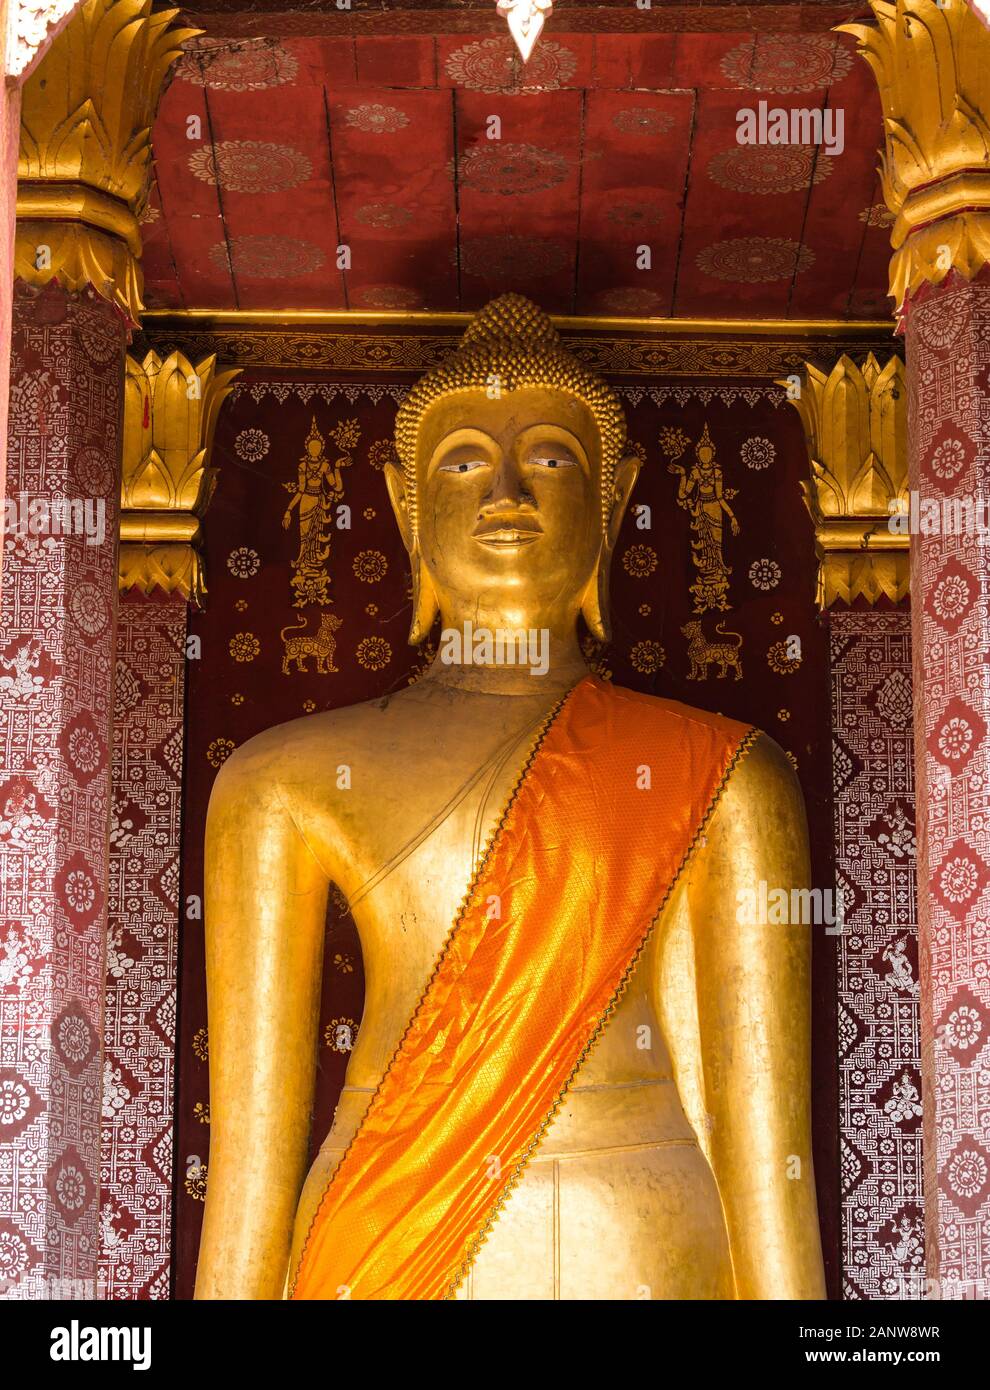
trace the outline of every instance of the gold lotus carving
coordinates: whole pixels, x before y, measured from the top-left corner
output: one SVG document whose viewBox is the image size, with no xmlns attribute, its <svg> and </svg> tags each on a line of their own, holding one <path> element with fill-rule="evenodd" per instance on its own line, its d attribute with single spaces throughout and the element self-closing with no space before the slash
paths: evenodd
<svg viewBox="0 0 990 1390">
<path fill-rule="evenodd" d="M 990 32 L 972 7 L 961 0 L 870 0 L 875 22 L 843 24 L 837 28 L 856 37 L 862 55 L 873 70 L 882 100 L 885 146 L 880 163 L 884 198 L 895 219 L 891 234 L 890 292 L 898 309 L 924 281 L 938 283 L 953 268 L 969 279 L 990 260 Z"/>
<path fill-rule="evenodd" d="M 907 503 L 907 398 L 904 363 L 894 355 L 883 366 L 871 352 L 861 367 L 844 354 L 828 374 L 806 362 L 797 396 L 789 389 L 789 398 L 800 415 L 809 454 L 811 477 L 801 488 L 814 525 L 819 558 L 818 601 L 821 608 L 862 597 L 874 604 L 882 593 L 895 602 L 907 596 L 909 579 L 907 537 L 889 531 L 890 514 Z"/>
<path fill-rule="evenodd" d="M 217 473 L 209 464 L 218 411 L 240 369 L 217 372 L 215 355 L 194 364 L 178 350 L 163 359 L 151 350 L 140 363 L 129 354 L 126 358 L 123 424 L 123 455 L 120 582 L 121 589 L 136 587 L 146 593 L 157 586 L 200 602 L 205 590 L 198 551 L 199 521 L 210 501 Z"/>
<path fill-rule="evenodd" d="M 36 285 L 56 277 L 73 288 L 92 271 L 94 288 L 123 307 L 135 322 L 141 310 L 141 277 L 136 262 L 141 246 L 137 220 L 146 206 L 151 180 L 151 130 L 165 74 L 181 53 L 181 44 L 201 31 L 170 27 L 179 10 L 152 10 L 152 0 L 85 0 L 24 84 L 22 93 L 19 160 L 17 274 Z M 38 256 L 37 246 L 48 245 L 52 254 Z M 56 225 L 39 229 L 38 220 Z"/>
</svg>

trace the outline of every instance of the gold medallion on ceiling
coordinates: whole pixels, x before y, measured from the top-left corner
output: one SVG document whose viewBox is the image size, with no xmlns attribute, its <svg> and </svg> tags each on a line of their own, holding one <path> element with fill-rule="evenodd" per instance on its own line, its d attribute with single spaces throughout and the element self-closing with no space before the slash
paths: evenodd
<svg viewBox="0 0 990 1390">
<path fill-rule="evenodd" d="M 732 87 L 759 92 L 792 93 L 818 91 L 837 83 L 847 75 L 852 66 L 852 59 L 839 42 L 825 35 L 781 34 L 760 33 L 731 49 L 721 60 L 721 71 Z"/>
</svg>

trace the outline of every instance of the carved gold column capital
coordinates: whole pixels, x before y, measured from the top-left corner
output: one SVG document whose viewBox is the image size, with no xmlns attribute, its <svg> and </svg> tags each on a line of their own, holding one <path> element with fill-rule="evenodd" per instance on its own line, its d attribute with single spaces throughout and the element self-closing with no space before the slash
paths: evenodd
<svg viewBox="0 0 990 1390">
<path fill-rule="evenodd" d="M 965 0 L 869 0 L 876 22 L 843 24 L 837 28 L 858 38 L 860 52 L 873 70 L 881 95 L 885 143 L 881 166 L 884 198 L 895 219 L 891 232 L 892 256 L 888 289 L 899 313 L 907 297 L 926 281 L 938 283 L 953 269 L 970 279 L 990 260 L 990 31 Z"/>
<path fill-rule="evenodd" d="M 198 605 L 205 593 L 199 550 L 200 522 L 212 496 L 217 472 L 209 465 L 218 411 L 240 369 L 217 372 L 213 354 L 195 365 L 177 350 L 163 360 L 153 350 L 140 362 L 128 354 L 126 361 L 123 436 L 123 465 L 119 589 L 137 588 L 146 595 L 158 586 L 168 593 L 178 592 Z"/>
<path fill-rule="evenodd" d="M 909 593 L 908 536 L 890 531 L 890 514 L 907 507 L 907 404 L 904 363 L 895 355 L 883 366 L 871 352 L 861 367 L 844 355 L 828 374 L 807 363 L 798 383 L 781 381 L 801 418 L 809 454 L 811 478 L 801 486 L 814 525 L 819 563 L 817 599 L 821 608 L 862 597 L 874 604 L 882 594 L 897 602 Z"/>
<path fill-rule="evenodd" d="M 54 278 L 73 291 L 89 283 L 137 323 L 142 307 L 141 246 L 138 219 L 147 202 L 151 179 L 151 131 L 164 78 L 181 51 L 181 44 L 200 30 L 170 28 L 178 9 L 152 11 L 152 0 L 85 0 L 25 82 L 22 96 L 18 180 L 15 273 L 30 284 L 40 285 Z"/>
</svg>

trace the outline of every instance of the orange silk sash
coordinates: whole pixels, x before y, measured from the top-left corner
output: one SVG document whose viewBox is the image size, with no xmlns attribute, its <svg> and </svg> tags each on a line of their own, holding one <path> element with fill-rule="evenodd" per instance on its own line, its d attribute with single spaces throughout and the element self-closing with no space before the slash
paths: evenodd
<svg viewBox="0 0 990 1390">
<path fill-rule="evenodd" d="M 589 676 L 556 708 L 536 741 L 449 935 L 420 1003 L 350 1146 L 327 1186 L 305 1244 L 290 1297 L 297 1299 L 438 1299 L 452 1297 L 511 1189 L 543 1137 L 579 1068 L 613 1012 L 651 930 L 737 762 L 755 735 L 742 724 L 619 688 Z"/>
</svg>

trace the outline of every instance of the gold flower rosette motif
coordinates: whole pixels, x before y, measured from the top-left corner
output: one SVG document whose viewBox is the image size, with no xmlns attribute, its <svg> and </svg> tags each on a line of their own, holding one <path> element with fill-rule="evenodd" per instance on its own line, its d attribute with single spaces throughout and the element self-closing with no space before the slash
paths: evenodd
<svg viewBox="0 0 990 1390">
<path fill-rule="evenodd" d="M 152 11 L 152 0 L 86 0 L 25 83 L 22 96 L 18 177 L 15 275 L 38 286 L 56 278 L 73 292 L 88 285 L 122 309 L 135 325 L 143 308 L 139 219 L 147 203 L 152 177 L 151 131 L 163 82 L 171 65 L 181 55 L 181 44 L 201 31 L 170 28 L 178 9 Z"/>
<path fill-rule="evenodd" d="M 210 356 L 195 365 L 178 350 L 164 360 L 152 351 L 140 362 L 128 354 L 125 375 L 119 581 L 121 591 L 136 588 L 147 594 L 157 587 L 168 593 L 177 592 L 198 605 L 206 592 L 199 550 L 200 522 L 215 488 L 216 470 L 209 465 L 218 411 L 240 369 L 216 372 L 216 357 Z"/>
<path fill-rule="evenodd" d="M 800 415 L 809 454 L 811 477 L 801 487 L 814 525 L 819 563 L 816 600 L 821 608 L 862 598 L 874 605 L 882 594 L 896 603 L 906 596 L 909 589 L 908 536 L 890 529 L 890 515 L 908 506 L 907 425 L 905 370 L 901 359 L 893 355 L 884 366 L 871 352 L 861 367 L 844 354 L 828 374 L 806 363 L 798 394 L 788 396 Z"/>
<path fill-rule="evenodd" d="M 965 0 L 870 0 L 875 22 L 842 24 L 837 29 L 857 37 L 860 52 L 874 72 L 881 96 L 885 145 L 881 161 L 882 190 L 893 217 L 889 290 L 899 313 L 907 300 L 924 282 L 939 283 L 952 269 L 970 279 L 990 261 L 990 30 Z"/>
</svg>

